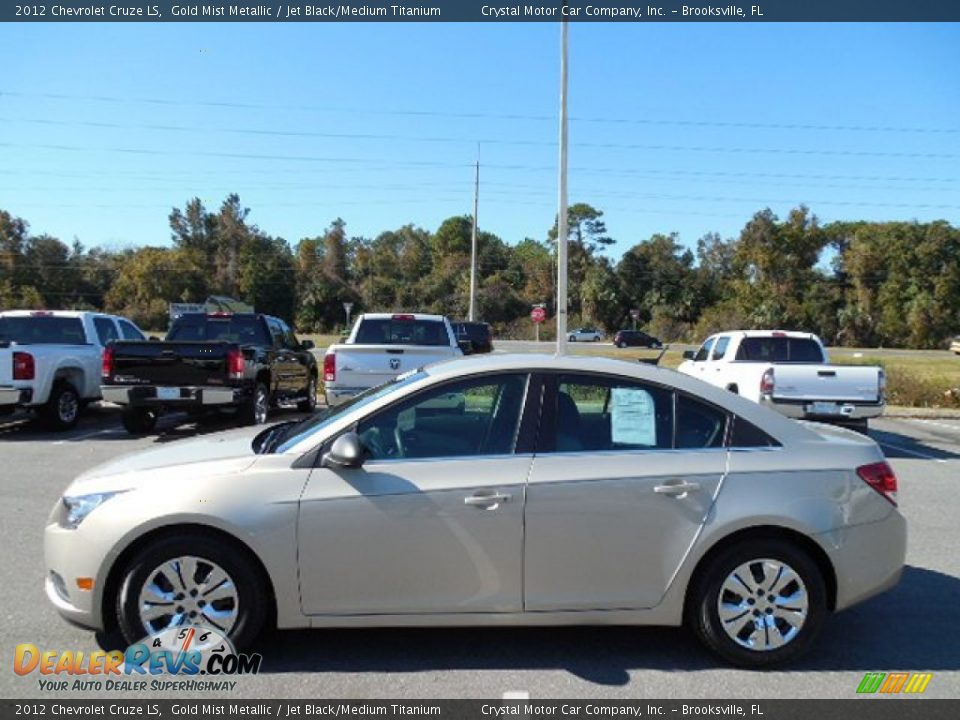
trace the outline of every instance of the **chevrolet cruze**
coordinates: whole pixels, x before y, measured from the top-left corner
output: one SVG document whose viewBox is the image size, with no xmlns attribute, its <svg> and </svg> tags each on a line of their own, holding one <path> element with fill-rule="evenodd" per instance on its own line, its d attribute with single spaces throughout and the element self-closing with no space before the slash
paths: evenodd
<svg viewBox="0 0 960 720">
<path fill-rule="evenodd" d="M 449 361 L 404 376 L 300 422 L 277 424 L 255 435 L 235 432 L 177 443 L 118 459 L 77 477 L 54 507 L 45 530 L 46 594 L 62 616 L 85 627 L 120 630 L 130 643 L 182 624 L 215 628 L 242 647 L 269 621 L 282 628 L 458 625 L 685 624 L 713 651 L 738 666 L 765 667 L 791 660 L 811 644 L 826 617 L 895 585 L 905 560 L 906 527 L 897 507 L 897 479 L 873 440 L 840 428 L 796 422 L 725 391 L 669 370 L 614 359 L 502 355 Z"/>
</svg>

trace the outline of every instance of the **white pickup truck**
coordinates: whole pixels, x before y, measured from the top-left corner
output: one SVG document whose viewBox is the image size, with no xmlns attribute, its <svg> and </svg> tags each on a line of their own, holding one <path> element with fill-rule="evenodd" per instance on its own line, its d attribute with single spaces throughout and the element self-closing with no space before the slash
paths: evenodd
<svg viewBox="0 0 960 720">
<path fill-rule="evenodd" d="M 15 310 L 0 313 L 0 415 L 10 413 L 19 408 L 37 410 L 50 429 L 65 430 L 75 425 L 84 404 L 101 398 L 100 383 L 103 350 L 106 344 L 115 339 L 145 340 L 145 336 L 132 322 L 124 318 L 92 312 Z"/>
<path fill-rule="evenodd" d="M 723 332 L 709 337 L 696 352 L 686 351 L 679 371 L 736 393 L 774 409 L 789 417 L 838 423 L 866 431 L 868 419 L 880 416 L 884 409 L 885 375 L 881 367 L 831 365 L 826 351 L 818 337 L 810 333 L 756 330 Z"/>
<path fill-rule="evenodd" d="M 329 346 L 324 357 L 323 368 L 324 391 L 328 405 L 335 405 L 370 388 L 381 385 L 401 374 L 432 363 L 460 356 L 463 352 L 448 319 L 442 315 L 414 314 L 369 313 L 359 316 L 346 342 Z"/>
</svg>

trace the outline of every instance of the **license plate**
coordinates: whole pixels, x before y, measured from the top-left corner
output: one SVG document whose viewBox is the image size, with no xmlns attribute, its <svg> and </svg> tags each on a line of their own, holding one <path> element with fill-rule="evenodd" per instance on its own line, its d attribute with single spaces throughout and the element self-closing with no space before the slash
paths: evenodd
<svg viewBox="0 0 960 720">
<path fill-rule="evenodd" d="M 839 415 L 844 413 L 841 406 L 834 402 L 815 402 L 807 405 L 807 412 L 811 414 L 824 415 Z"/>
<path fill-rule="evenodd" d="M 181 397 L 179 388 L 171 387 L 158 387 L 156 390 L 156 397 L 160 400 L 177 400 Z"/>
</svg>

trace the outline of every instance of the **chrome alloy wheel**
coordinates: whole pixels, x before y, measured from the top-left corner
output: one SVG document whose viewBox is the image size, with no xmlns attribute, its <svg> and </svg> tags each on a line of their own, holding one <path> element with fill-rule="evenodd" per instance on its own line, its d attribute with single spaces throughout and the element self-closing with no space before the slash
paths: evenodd
<svg viewBox="0 0 960 720">
<path fill-rule="evenodd" d="M 269 398 L 266 389 L 258 385 L 254 400 L 254 414 L 255 424 L 260 425 L 266 422 L 269 410 Z"/>
<path fill-rule="evenodd" d="M 60 396 L 57 402 L 57 414 L 60 421 L 65 424 L 70 424 L 75 421 L 79 413 L 79 400 L 76 394 L 71 390 L 65 390 Z"/>
<path fill-rule="evenodd" d="M 166 561 L 151 572 L 140 590 L 138 606 L 140 620 L 147 635 L 152 635 L 168 628 L 185 625 L 198 625 L 215 628 L 225 635 L 229 634 L 238 619 L 239 596 L 233 579 L 219 566 L 208 560 L 192 556 L 183 556 Z"/>
<path fill-rule="evenodd" d="M 799 574 L 784 562 L 763 557 L 743 563 L 727 576 L 721 586 L 717 601 L 718 616 L 727 635 L 740 646 L 749 650 L 762 652 L 778 649 L 788 644 L 798 635 L 808 615 L 809 601 L 806 588 Z"/>
</svg>

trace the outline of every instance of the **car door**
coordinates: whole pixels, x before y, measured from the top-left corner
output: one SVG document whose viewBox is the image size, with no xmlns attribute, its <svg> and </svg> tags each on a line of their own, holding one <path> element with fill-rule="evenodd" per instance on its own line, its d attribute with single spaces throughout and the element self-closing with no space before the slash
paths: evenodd
<svg viewBox="0 0 960 720">
<path fill-rule="evenodd" d="M 716 337 L 708 359 L 701 363 L 704 368 L 702 379 L 714 385 L 721 386 L 726 386 L 727 382 L 723 370 L 730 365 L 723 361 L 730 342 L 730 336 L 721 335 Z"/>
<path fill-rule="evenodd" d="M 310 352 L 302 349 L 302 345 L 297 339 L 291 328 L 282 321 L 279 321 L 283 332 L 285 348 L 289 351 L 292 362 L 290 367 L 292 391 L 294 395 L 301 395 L 307 390 L 310 374 L 310 363 L 312 356 Z"/>
<path fill-rule="evenodd" d="M 530 435 L 525 429 L 536 420 L 536 412 L 523 412 L 529 378 L 522 372 L 475 377 L 434 386 L 359 421 L 356 430 L 370 457 L 361 467 L 352 469 L 317 468 L 311 475 L 301 501 L 298 533 L 302 607 L 305 614 L 375 614 L 516 612 L 522 609 L 522 550 L 524 485 L 532 459 L 532 443 L 518 445 L 518 438 Z"/>
<path fill-rule="evenodd" d="M 540 440 L 528 483 L 525 517 L 525 611 L 642 609 L 657 606 L 703 525 L 725 471 L 726 451 L 724 447 L 727 419 L 725 412 L 668 388 L 610 375 L 554 375 L 547 383 Z"/>
</svg>

